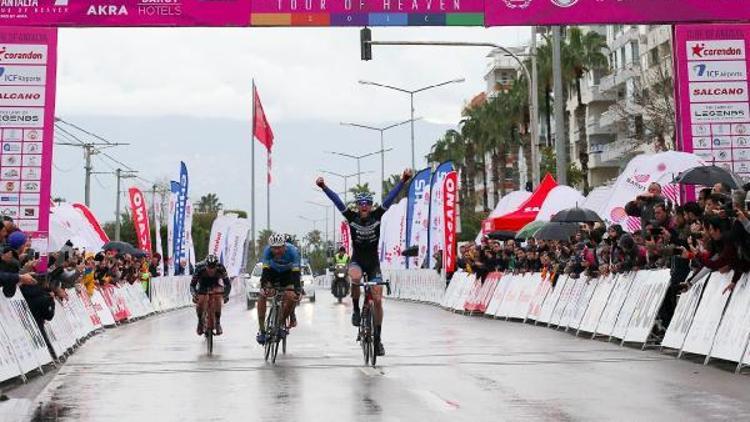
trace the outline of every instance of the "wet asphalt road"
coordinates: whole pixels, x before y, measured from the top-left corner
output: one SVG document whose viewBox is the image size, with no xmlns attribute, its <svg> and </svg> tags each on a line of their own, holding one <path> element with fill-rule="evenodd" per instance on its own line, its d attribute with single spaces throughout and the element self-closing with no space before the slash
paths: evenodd
<svg viewBox="0 0 750 422">
<path fill-rule="evenodd" d="M 194 334 L 195 318 L 193 310 L 182 310 L 160 315 L 95 336 L 67 361 L 41 398 L 41 410 L 34 420 L 83 421 L 381 421 L 590 420 L 750 420 L 750 377 L 684 360 L 678 361 L 668 354 L 621 347 L 601 341 L 586 340 L 545 328 L 453 314 L 431 306 L 389 300 L 386 304 L 386 321 L 383 334 L 388 355 L 380 360 L 378 369 L 364 368 L 350 320 L 350 304 L 335 304 L 330 296 L 319 291 L 317 304 L 304 303 L 298 310 L 299 326 L 289 338 L 289 352 L 273 366 L 264 363 L 261 348 L 252 340 L 257 329 L 255 311 L 247 311 L 239 298 L 232 299 L 223 319 L 226 334 L 216 340 L 214 357 L 207 357 L 203 340 Z"/>
</svg>

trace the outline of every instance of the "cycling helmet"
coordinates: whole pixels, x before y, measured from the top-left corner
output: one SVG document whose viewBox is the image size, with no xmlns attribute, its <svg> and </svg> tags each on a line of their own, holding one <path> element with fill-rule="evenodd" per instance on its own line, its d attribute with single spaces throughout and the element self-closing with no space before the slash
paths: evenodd
<svg viewBox="0 0 750 422">
<path fill-rule="evenodd" d="M 210 267 L 214 267 L 219 264 L 219 260 L 217 256 L 212 254 L 210 254 L 206 257 L 205 262 L 206 266 Z"/>
<path fill-rule="evenodd" d="M 284 234 L 276 233 L 274 234 L 273 234 L 269 237 L 268 242 L 271 247 L 278 247 L 285 246 L 286 242 L 286 238 Z"/>
<path fill-rule="evenodd" d="M 363 193 L 358 193 L 355 197 L 355 201 L 358 205 L 363 204 L 373 205 L 374 199 L 373 194 L 369 192 L 361 192 Z"/>
</svg>

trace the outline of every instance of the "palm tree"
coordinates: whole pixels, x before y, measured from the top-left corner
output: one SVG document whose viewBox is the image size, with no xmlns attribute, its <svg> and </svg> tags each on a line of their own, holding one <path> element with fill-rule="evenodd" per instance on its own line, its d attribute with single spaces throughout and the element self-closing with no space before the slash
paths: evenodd
<svg viewBox="0 0 750 422">
<path fill-rule="evenodd" d="M 219 200 L 217 195 L 213 193 L 209 193 L 201 197 L 200 200 L 195 204 L 197 212 L 206 213 L 217 213 L 223 208 L 223 204 Z"/>
</svg>

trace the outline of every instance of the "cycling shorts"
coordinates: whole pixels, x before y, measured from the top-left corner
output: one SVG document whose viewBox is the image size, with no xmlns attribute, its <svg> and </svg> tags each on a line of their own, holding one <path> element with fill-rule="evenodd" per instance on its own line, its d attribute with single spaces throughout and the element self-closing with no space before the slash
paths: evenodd
<svg viewBox="0 0 750 422">
<path fill-rule="evenodd" d="M 361 265 L 356 262 L 352 262 L 349 267 L 354 267 L 358 268 L 362 271 L 363 275 L 367 275 L 367 280 L 370 281 L 380 277 L 381 274 L 379 264 L 367 265 Z"/>
<path fill-rule="evenodd" d="M 270 268 L 264 268 L 261 277 L 261 285 L 265 286 L 270 285 L 277 289 L 292 289 L 300 285 L 300 273 L 296 271 L 290 271 L 278 272 Z"/>
</svg>

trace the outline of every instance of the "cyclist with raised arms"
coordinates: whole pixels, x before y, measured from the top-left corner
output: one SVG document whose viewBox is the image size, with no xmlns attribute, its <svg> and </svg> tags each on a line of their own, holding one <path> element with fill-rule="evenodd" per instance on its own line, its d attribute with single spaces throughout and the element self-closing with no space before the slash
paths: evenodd
<svg viewBox="0 0 750 422">
<path fill-rule="evenodd" d="M 380 236 L 380 226 L 382 217 L 395 200 L 412 175 L 412 170 L 406 169 L 403 173 L 400 181 L 388 194 L 380 206 L 373 208 L 373 195 L 369 193 L 358 194 L 355 199 L 357 210 L 348 209 L 338 195 L 326 186 L 324 178 L 320 177 L 316 180 L 316 184 L 320 187 L 348 221 L 351 233 L 353 253 L 349 267 L 349 275 L 352 281 L 351 293 L 353 306 L 352 324 L 358 327 L 360 323 L 360 306 L 359 302 L 360 292 L 359 282 L 365 273 L 370 281 L 380 277 L 380 270 L 378 248 Z M 372 289 L 374 306 L 375 328 L 374 326 L 375 351 L 378 356 L 382 356 L 386 353 L 381 340 L 383 315 L 382 294 L 382 286 L 377 286 Z"/>
<path fill-rule="evenodd" d="M 222 304 L 217 295 L 213 296 L 208 293 L 223 293 L 223 303 L 228 302 L 231 289 L 231 284 L 226 269 L 215 255 L 209 254 L 204 261 L 197 264 L 195 272 L 190 284 L 191 291 L 196 308 L 198 320 L 197 335 L 204 335 L 203 317 L 202 319 L 203 310 L 208 304 L 209 299 L 216 298 L 215 308 L 216 310 L 214 331 L 216 335 L 221 335 L 223 331 L 220 324 Z"/>
<path fill-rule="evenodd" d="M 260 299 L 257 304 L 259 331 L 256 337 L 257 342 L 262 345 L 267 341 L 265 330 L 265 323 L 267 299 L 273 297 L 276 293 L 276 288 L 284 291 L 282 310 L 282 321 L 290 320 L 290 328 L 296 326 L 296 321 L 292 319 L 294 308 L 299 300 L 302 289 L 301 284 L 301 257 L 297 248 L 286 240 L 285 234 L 274 234 L 269 237 L 268 245 L 261 255 L 263 267 L 261 278 L 261 286 Z M 288 333 L 287 328 L 281 326 L 278 336 L 285 337 Z"/>
</svg>

